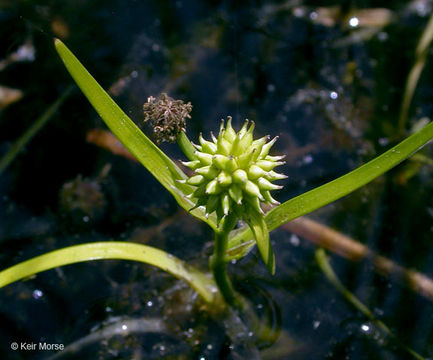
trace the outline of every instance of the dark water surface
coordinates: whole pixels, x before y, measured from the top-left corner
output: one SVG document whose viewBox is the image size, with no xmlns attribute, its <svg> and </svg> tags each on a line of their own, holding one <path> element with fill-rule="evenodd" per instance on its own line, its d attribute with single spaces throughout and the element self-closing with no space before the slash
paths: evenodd
<svg viewBox="0 0 433 360">
<path fill-rule="evenodd" d="M 218 130 L 220 119 L 231 114 L 238 129 L 246 117 L 256 122 L 256 137 L 280 135 L 274 152 L 286 154 L 284 188 L 274 195 L 281 202 L 338 177 L 375 157 L 401 140 L 397 124 L 407 75 L 415 59 L 415 48 L 432 12 L 432 1 L 232 1 L 98 1 L 48 1 L 0 0 L 0 85 L 23 92 L 13 104 L 0 103 L 0 157 L 6 153 L 14 141 L 73 83 L 53 48 L 52 37 L 60 37 L 133 120 L 149 135 L 152 130 L 143 123 L 142 106 L 148 96 L 163 93 L 193 103 L 192 118 L 186 126 L 191 140 Z M 100 261 L 77 264 L 42 273 L 30 280 L 13 284 L 0 290 L 0 359 L 44 359 L 56 354 L 51 351 L 11 350 L 11 342 L 45 342 L 69 345 L 68 350 L 56 356 L 60 359 L 397 359 L 411 359 L 405 345 L 426 358 L 433 357 L 433 302 L 406 287 L 393 275 L 384 276 L 375 272 L 372 261 L 352 262 L 330 252 L 330 263 L 344 285 L 393 331 L 392 337 L 348 302 L 328 281 L 314 259 L 316 245 L 302 237 L 279 228 L 270 234 L 278 262 L 276 275 L 271 277 L 255 251 L 228 269 L 237 289 L 251 301 L 256 312 L 276 333 L 275 341 L 255 341 L 260 329 L 253 333 L 234 313 L 225 320 L 212 318 L 197 300 L 197 295 L 180 282 L 147 265 L 118 261 Z M 174 200 L 141 165 L 85 141 L 88 131 L 105 126 L 80 92 L 76 89 L 53 117 L 0 176 L 0 269 L 52 250 L 75 244 L 107 240 L 128 240 L 159 247 L 205 270 L 212 245 L 212 231 L 179 209 Z M 353 194 L 311 214 L 311 218 L 349 236 L 405 268 L 433 277 L 433 186 L 432 165 L 413 161 L 405 163 Z M 405 134 L 433 114 L 433 60 L 429 54 L 409 111 Z M 164 143 L 160 147 L 174 159 L 185 159 L 175 145 Z M 431 145 L 422 151 L 431 160 L 433 151 Z"/>
</svg>

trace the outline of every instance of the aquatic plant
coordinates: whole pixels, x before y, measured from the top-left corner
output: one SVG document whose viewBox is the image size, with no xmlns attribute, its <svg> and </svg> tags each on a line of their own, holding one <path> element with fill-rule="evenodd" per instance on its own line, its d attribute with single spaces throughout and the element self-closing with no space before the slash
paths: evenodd
<svg viewBox="0 0 433 360">
<path fill-rule="evenodd" d="M 366 164 L 339 178 L 280 204 L 273 200 L 269 191 L 280 187 L 271 181 L 283 179 L 283 175 L 274 172 L 273 168 L 280 164 L 281 158 L 267 154 L 276 138 L 270 141 L 268 137 L 253 140 L 253 123 L 247 123 L 237 132 L 232 128 L 230 119 L 223 123 L 217 136 L 208 141 L 201 136 L 197 145 L 192 144 L 186 136 L 183 120 L 190 115 L 188 109 L 184 109 L 172 116 L 181 125 L 175 129 L 170 126 L 169 140 L 177 140 L 189 161 L 184 164 L 196 173 L 189 177 L 146 136 L 109 96 L 61 41 L 56 40 L 55 46 L 66 67 L 80 88 L 110 129 L 126 147 L 173 196 L 181 207 L 211 227 L 215 234 L 214 252 L 210 259 L 210 268 L 213 274 L 212 278 L 162 250 L 148 246 L 121 241 L 99 242 L 73 246 L 51 252 L 23 262 L 0 272 L 0 287 L 48 269 L 78 262 L 105 259 L 123 259 L 143 262 L 160 268 L 182 279 L 200 294 L 204 301 L 218 309 L 224 308 L 228 305 L 243 309 L 243 303 L 234 290 L 226 271 L 226 265 L 230 260 L 242 258 L 256 243 L 267 268 L 272 274 L 275 270 L 275 263 L 268 232 L 289 221 L 309 213 L 346 195 L 361 187 L 403 161 L 433 138 L 433 123 L 429 124 L 386 152 Z M 161 104 L 169 109 L 175 109 L 184 105 L 165 96 L 150 98 L 144 110 L 149 111 L 148 118 L 158 122 L 158 134 L 168 120 L 162 112 L 156 112 Z M 264 214 L 259 202 L 267 202 L 276 206 Z M 245 220 L 247 226 L 232 231 L 239 219 Z"/>
</svg>

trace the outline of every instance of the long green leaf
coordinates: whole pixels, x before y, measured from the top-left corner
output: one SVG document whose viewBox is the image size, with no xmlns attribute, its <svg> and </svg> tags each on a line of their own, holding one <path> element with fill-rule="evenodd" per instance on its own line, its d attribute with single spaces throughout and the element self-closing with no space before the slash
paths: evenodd
<svg viewBox="0 0 433 360">
<path fill-rule="evenodd" d="M 258 213 L 254 210 L 255 211 L 249 211 L 245 219 L 249 227 L 253 234 L 256 241 L 259 252 L 269 272 L 273 275 L 275 274 L 275 257 L 269 237 L 269 232 L 265 221 L 263 216 Z"/>
<path fill-rule="evenodd" d="M 433 121 L 422 129 L 383 154 L 349 173 L 338 178 L 328 183 L 289 200 L 269 211 L 265 216 L 265 220 L 269 230 L 273 230 L 279 226 L 296 218 L 307 214 L 336 200 L 358 189 L 394 167 L 420 149 L 433 138 Z M 252 235 L 248 227 L 242 230 L 233 232 L 229 242 L 229 249 L 236 246 L 245 241 L 251 239 Z"/>
<path fill-rule="evenodd" d="M 186 175 L 177 167 L 175 163 L 162 152 L 134 123 L 119 107 L 96 81 L 67 47 L 60 40 L 56 39 L 55 44 L 56 50 L 63 61 L 67 69 L 79 87 L 100 116 L 113 133 L 122 143 L 137 159 L 174 197 L 181 207 L 187 210 L 191 209 L 195 204 L 185 196 L 193 191 L 192 187 L 186 184 L 181 184 L 177 180 L 185 179 Z M 190 212 L 192 215 L 209 224 L 212 228 L 216 229 L 216 222 L 214 217 L 206 218 L 203 208 L 198 208 Z"/>
<path fill-rule="evenodd" d="M 50 252 L 20 263 L 0 272 L 0 288 L 17 281 L 28 277 L 38 273 L 58 267 L 80 262 L 95 260 L 110 259 L 116 259 L 129 260 L 141 262 L 155 266 L 165 271 L 186 282 L 202 296 L 205 301 L 210 303 L 214 301 L 217 293 L 215 283 L 203 273 L 192 267 L 186 264 L 181 260 L 159 249 L 144 245 L 128 242 L 124 242 L 106 241 L 108 242 L 97 242 L 72 246 Z"/>
</svg>

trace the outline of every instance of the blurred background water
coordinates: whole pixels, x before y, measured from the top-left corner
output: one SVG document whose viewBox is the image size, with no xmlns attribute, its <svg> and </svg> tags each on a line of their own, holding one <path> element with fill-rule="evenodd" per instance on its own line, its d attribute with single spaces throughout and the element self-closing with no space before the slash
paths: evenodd
<svg viewBox="0 0 433 360">
<path fill-rule="evenodd" d="M 130 117 L 151 137 L 153 131 L 143 122 L 142 107 L 148 96 L 163 93 L 193 103 L 192 119 L 186 125 L 190 139 L 218 130 L 220 119 L 230 115 L 238 128 L 246 118 L 256 121 L 256 136 L 280 135 L 274 151 L 288 156 L 281 171 L 289 176 L 275 196 L 281 202 L 338 177 L 377 156 L 404 138 L 412 129 L 431 119 L 433 99 L 433 68 L 430 50 L 409 111 L 403 136 L 398 123 L 406 79 L 415 59 L 415 48 L 433 10 L 432 0 L 397 1 L 204 1 L 68 0 L 58 1 L 0 0 L 0 157 L 72 83 L 53 47 L 53 37 L 61 38 Z M 255 342 L 235 343 L 229 334 L 237 329 L 235 320 L 218 321 L 209 316 L 197 303 L 196 295 L 180 282 L 151 267 L 118 260 L 78 264 L 42 273 L 31 280 L 10 285 L 0 290 L 0 359 L 42 359 L 54 355 L 50 352 L 11 351 L 11 341 L 63 343 L 72 346 L 57 358 L 104 359 L 242 359 L 259 355 L 265 359 L 410 359 L 404 345 L 428 358 L 433 356 L 433 300 L 407 288 L 392 273 L 386 276 L 376 273 L 372 259 L 354 263 L 330 252 L 330 262 L 342 283 L 392 329 L 394 337 L 387 336 L 378 326 L 342 297 L 319 268 L 314 257 L 316 246 L 300 235 L 280 228 L 270 234 L 278 262 L 276 276 L 270 277 L 255 251 L 228 269 L 237 289 L 253 302 L 258 315 L 270 323 L 278 336 L 274 344 Z M 167 192 L 136 162 L 95 145 L 94 136 L 103 124 L 82 94 L 76 88 L 42 129 L 0 175 L 0 263 L 2 269 L 45 252 L 74 244 L 112 239 L 134 241 L 157 246 L 205 270 L 212 245 L 211 231 L 181 210 Z M 432 165 L 425 161 L 407 161 L 360 190 L 311 214 L 311 218 L 347 235 L 403 267 L 433 277 L 433 188 Z M 160 147 L 174 159 L 184 159 L 176 145 L 164 143 Z M 124 325 L 131 327 L 125 336 L 111 336 L 106 333 Z M 428 160 L 433 155 L 431 146 L 422 151 Z"/>
</svg>

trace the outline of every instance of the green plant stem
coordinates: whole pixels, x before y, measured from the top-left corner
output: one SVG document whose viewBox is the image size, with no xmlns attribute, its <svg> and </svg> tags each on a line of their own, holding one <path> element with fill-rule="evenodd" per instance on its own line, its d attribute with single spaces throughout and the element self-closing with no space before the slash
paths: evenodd
<svg viewBox="0 0 433 360">
<path fill-rule="evenodd" d="M 315 257 L 318 264 L 320 268 L 328 280 L 344 297 L 351 304 L 369 319 L 375 323 L 385 334 L 390 336 L 395 337 L 394 335 L 387 325 L 380 320 L 376 320 L 372 311 L 366 306 L 351 292 L 343 285 L 333 270 L 328 260 L 324 248 L 318 248 L 315 253 Z M 404 345 L 401 345 L 403 349 L 416 359 L 419 360 L 424 360 L 426 359 L 410 348 Z"/>
<path fill-rule="evenodd" d="M 362 313 L 371 320 L 374 320 L 374 316 L 372 312 L 359 300 L 348 290 L 344 286 L 338 278 L 330 265 L 325 252 L 324 248 L 318 248 L 315 252 L 315 256 L 317 263 L 322 271 L 330 282 L 346 299 L 350 303 Z M 382 329 L 389 333 L 389 328 L 386 327 Z"/>
<path fill-rule="evenodd" d="M 222 226 L 221 230 L 215 232 L 214 252 L 209 261 L 210 268 L 213 274 L 215 282 L 227 304 L 236 308 L 240 308 L 240 304 L 237 300 L 230 280 L 228 276 L 226 267 L 227 263 L 226 256 L 225 257 L 228 243 L 228 236 L 230 232 L 236 224 L 237 219 L 235 215 L 229 214 L 222 222 Z"/>
<path fill-rule="evenodd" d="M 419 153 L 418 154 L 414 154 L 411 159 L 412 160 L 416 162 L 418 162 L 425 165 L 433 166 L 433 159 L 430 158 L 423 154 Z"/>
<path fill-rule="evenodd" d="M 11 147 L 7 153 L 0 159 L 0 174 L 10 165 L 19 153 L 31 140 L 46 123 L 48 122 L 70 94 L 75 86 L 73 84 L 67 88 L 55 102 L 40 116 L 36 120 L 19 138 Z"/>
<path fill-rule="evenodd" d="M 193 146 L 191 142 L 184 131 L 181 131 L 177 139 L 177 143 L 180 148 L 186 157 L 191 161 L 196 160 L 197 158 L 195 154 L 196 149 Z"/>
<path fill-rule="evenodd" d="M 415 53 L 415 61 L 408 75 L 407 79 L 400 112 L 398 122 L 398 127 L 400 135 L 404 134 L 408 114 L 411 102 L 421 74 L 424 68 L 427 58 L 429 48 L 433 39 L 433 15 L 431 15 L 417 46 Z"/>
<path fill-rule="evenodd" d="M 107 241 L 84 244 L 68 247 L 41 255 L 8 268 L 0 272 L 0 288 L 19 280 L 23 279 L 43 271 L 70 264 L 87 261 L 107 259 L 114 259 L 129 260 L 141 262 L 155 266 L 183 280 L 199 293 L 206 302 L 214 304 L 218 302 L 218 291 L 212 279 L 208 278 L 205 274 L 162 250 L 145 245 L 127 242 L 123 242 Z"/>
</svg>

